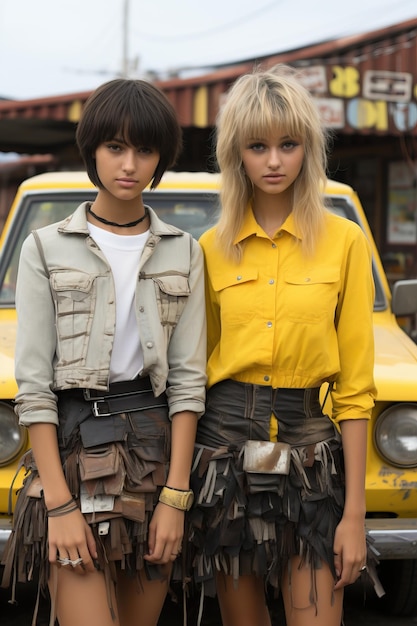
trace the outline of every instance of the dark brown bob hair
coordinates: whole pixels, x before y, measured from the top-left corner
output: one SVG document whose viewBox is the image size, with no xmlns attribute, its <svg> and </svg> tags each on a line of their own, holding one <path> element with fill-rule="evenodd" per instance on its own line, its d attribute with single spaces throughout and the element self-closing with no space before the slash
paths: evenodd
<svg viewBox="0 0 417 626">
<path fill-rule="evenodd" d="M 157 187 L 165 170 L 175 164 L 182 145 L 182 134 L 174 108 L 161 90 L 147 81 L 126 79 L 115 79 L 104 84 L 97 88 L 86 101 L 76 132 L 76 141 L 90 179 L 95 186 L 102 188 L 102 184 L 97 173 L 95 158 L 95 152 L 100 144 L 120 137 L 128 144 L 139 147 L 146 146 L 159 152 L 160 159 L 151 182 L 151 189 Z"/>
</svg>

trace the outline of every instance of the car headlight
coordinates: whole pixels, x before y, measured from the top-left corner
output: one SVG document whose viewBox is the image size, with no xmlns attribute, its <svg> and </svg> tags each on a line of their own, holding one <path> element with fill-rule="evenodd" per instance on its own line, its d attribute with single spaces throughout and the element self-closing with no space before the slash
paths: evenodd
<svg viewBox="0 0 417 626">
<path fill-rule="evenodd" d="M 374 439 L 377 449 L 383 458 L 391 464 L 401 468 L 417 466 L 417 405 L 410 403 L 402 403 L 393 406 L 384 411 L 377 419 L 374 435 Z"/>
<path fill-rule="evenodd" d="M 22 450 L 26 442 L 27 438 L 26 429 L 18 425 L 18 421 L 13 409 L 9 404 L 0 401 L 0 466 L 6 465 L 13 461 L 19 454 Z"/>
</svg>

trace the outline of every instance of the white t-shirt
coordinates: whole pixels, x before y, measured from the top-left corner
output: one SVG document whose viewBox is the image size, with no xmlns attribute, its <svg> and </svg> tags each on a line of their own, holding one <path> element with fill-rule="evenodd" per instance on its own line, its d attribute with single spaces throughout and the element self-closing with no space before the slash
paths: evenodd
<svg viewBox="0 0 417 626">
<path fill-rule="evenodd" d="M 118 235 L 88 223 L 88 230 L 104 254 L 111 268 L 115 285 L 116 303 L 116 321 L 114 341 L 110 365 L 110 382 L 130 380 L 136 377 L 143 369 L 143 352 L 141 347 L 138 327 L 135 312 L 135 294 L 138 275 L 138 268 L 141 255 L 149 235 L 149 230 L 141 234 L 135 235 Z"/>
</svg>

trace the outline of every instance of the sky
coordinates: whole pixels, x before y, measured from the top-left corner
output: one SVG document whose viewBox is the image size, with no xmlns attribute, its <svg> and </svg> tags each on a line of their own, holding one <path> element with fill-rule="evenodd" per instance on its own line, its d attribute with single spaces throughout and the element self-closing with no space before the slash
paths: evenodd
<svg viewBox="0 0 417 626">
<path fill-rule="evenodd" d="M 72 0 L 0 0 L 0 97 L 18 100 L 47 97 L 92 90 L 108 80 L 124 75 L 135 78 L 148 78 L 151 72 L 157 72 L 160 79 L 165 80 L 175 71 L 183 77 L 210 72 L 215 65 L 237 62 L 290 50 L 322 41 L 368 32 L 417 17 L 417 0 L 350 0 L 342 3 L 331 0 Z"/>
</svg>

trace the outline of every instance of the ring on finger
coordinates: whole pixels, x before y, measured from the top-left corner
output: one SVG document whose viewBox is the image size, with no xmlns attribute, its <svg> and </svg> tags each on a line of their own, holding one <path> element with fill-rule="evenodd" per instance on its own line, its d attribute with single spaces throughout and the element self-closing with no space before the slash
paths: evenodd
<svg viewBox="0 0 417 626">
<path fill-rule="evenodd" d="M 61 557 L 57 557 L 57 561 L 60 565 L 65 566 L 70 565 L 74 568 L 83 562 L 83 559 L 80 557 L 74 560 L 70 560 L 72 559 L 66 557 L 62 558 Z"/>
</svg>

